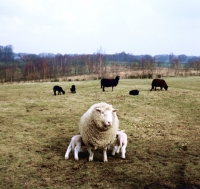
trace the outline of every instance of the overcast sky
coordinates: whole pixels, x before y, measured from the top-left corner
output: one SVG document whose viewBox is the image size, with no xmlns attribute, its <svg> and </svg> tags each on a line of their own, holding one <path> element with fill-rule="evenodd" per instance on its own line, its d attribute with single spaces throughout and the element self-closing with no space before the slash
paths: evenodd
<svg viewBox="0 0 200 189">
<path fill-rule="evenodd" d="M 107 54 L 113 54 L 122 52 L 122 51 L 136 55 L 147 54 L 151 55 L 164 54 L 173 54 L 178 55 L 182 54 L 200 56 L 200 0 L 0 0 L 0 46 L 13 45 L 13 51 L 17 53 L 21 52 L 38 54 L 44 52 L 48 53 L 75 54 L 91 54 L 96 53 L 100 50 Z"/>
</svg>

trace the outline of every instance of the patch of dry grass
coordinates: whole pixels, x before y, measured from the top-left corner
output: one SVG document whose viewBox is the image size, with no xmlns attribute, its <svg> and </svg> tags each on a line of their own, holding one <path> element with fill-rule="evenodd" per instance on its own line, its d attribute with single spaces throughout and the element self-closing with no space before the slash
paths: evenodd
<svg viewBox="0 0 200 189">
<path fill-rule="evenodd" d="M 0 148 L 0 188 L 156 188 L 167 188 L 200 187 L 200 110 L 200 77 L 187 77 L 185 78 L 164 78 L 169 86 L 169 91 L 150 91 L 151 80 L 129 79 L 122 79 L 112 93 L 111 88 L 105 88 L 106 92 L 102 92 L 100 88 L 100 81 L 95 80 L 89 81 L 79 81 L 73 82 L 76 86 L 77 90 L 77 94 L 71 94 L 70 89 L 72 82 L 46 83 L 6 84 L 0 86 L 0 135 L 1 139 Z M 73 135 L 78 134 L 78 124 L 81 116 L 91 105 L 100 101 L 104 101 L 111 104 L 119 110 L 118 115 L 120 122 L 120 129 L 125 129 L 128 136 L 127 158 L 123 161 L 118 154 L 113 157 L 109 154 L 107 163 L 102 163 L 102 150 L 96 150 L 93 162 L 88 162 L 88 155 L 87 150 L 79 154 L 80 160 L 76 162 L 71 154 L 69 160 L 64 160 L 64 155 L 71 138 Z M 54 96 L 52 89 L 55 84 L 59 84 L 66 91 L 65 95 Z M 128 94 L 131 89 L 138 89 L 140 92 L 138 96 L 131 96 Z"/>
</svg>

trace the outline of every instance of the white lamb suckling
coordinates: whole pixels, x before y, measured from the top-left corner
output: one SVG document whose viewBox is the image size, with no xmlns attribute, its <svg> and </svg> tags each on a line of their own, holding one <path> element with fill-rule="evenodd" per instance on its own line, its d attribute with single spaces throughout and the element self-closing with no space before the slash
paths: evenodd
<svg viewBox="0 0 200 189">
<path fill-rule="evenodd" d="M 69 145 L 65 154 L 65 159 L 69 159 L 69 154 L 72 150 L 74 153 L 74 158 L 75 160 L 79 160 L 78 156 L 78 152 L 82 151 L 82 148 L 83 144 L 81 135 L 76 135 L 72 137 Z"/>
<path fill-rule="evenodd" d="M 103 102 L 92 105 L 85 113 L 84 113 L 80 120 L 79 126 L 79 130 L 83 141 L 86 146 L 89 153 L 89 161 L 93 161 L 94 151 L 98 148 L 103 148 L 103 161 L 106 162 L 108 161 L 107 156 L 107 147 L 115 142 L 116 134 L 119 129 L 119 122 L 116 113 L 117 110 L 112 107 L 113 106 Z"/>
<path fill-rule="evenodd" d="M 123 160 L 124 158 L 125 160 L 125 156 L 127 144 L 128 143 L 127 139 L 127 135 L 124 131 L 123 129 L 122 131 L 118 131 L 116 136 L 116 140 L 115 145 L 113 148 L 112 155 L 115 155 L 115 153 L 119 153 L 121 149 L 121 151 Z"/>
</svg>

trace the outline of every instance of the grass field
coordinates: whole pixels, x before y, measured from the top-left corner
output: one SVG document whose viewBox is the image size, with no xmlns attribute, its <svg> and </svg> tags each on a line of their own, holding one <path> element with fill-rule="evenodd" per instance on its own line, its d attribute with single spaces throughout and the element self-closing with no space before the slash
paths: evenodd
<svg viewBox="0 0 200 189">
<path fill-rule="evenodd" d="M 95 188 L 122 188 L 126 189 L 143 188 L 200 188 L 200 77 L 188 77 L 178 78 L 173 77 L 169 78 L 164 78 L 169 87 L 168 91 L 150 91 L 152 79 L 122 79 L 112 93 L 111 88 L 105 88 L 106 92 L 102 92 L 100 88 L 100 81 L 96 80 L 88 81 L 64 82 L 31 83 L 15 84 L 6 84 L 0 85 L 0 182 L 0 188 L 5 189 L 16 188 L 14 189 L 27 188 L 46 188 L 50 189 L 59 188 L 77 188 L 82 189 L 86 188 L 90 189 Z M 122 160 L 120 155 L 116 154 L 113 158 L 108 151 L 108 163 L 103 163 L 102 150 L 98 149 L 95 153 L 93 162 L 88 162 L 88 153 L 85 151 L 79 154 L 80 160 L 75 162 L 72 153 L 69 160 L 64 159 L 65 152 L 72 136 L 79 133 L 78 126 L 80 118 L 85 111 L 93 104 L 102 101 L 112 104 L 114 108 L 119 109 L 118 116 L 120 123 L 120 129 L 125 129 L 128 136 L 128 144 L 127 148 L 126 159 Z M 66 92 L 66 95 L 58 95 L 54 96 L 52 89 L 54 85 L 61 85 Z M 138 96 L 130 96 L 129 91 L 137 88 L 140 92 Z M 77 94 L 70 94 L 70 88 L 72 84 L 76 84 Z"/>
</svg>

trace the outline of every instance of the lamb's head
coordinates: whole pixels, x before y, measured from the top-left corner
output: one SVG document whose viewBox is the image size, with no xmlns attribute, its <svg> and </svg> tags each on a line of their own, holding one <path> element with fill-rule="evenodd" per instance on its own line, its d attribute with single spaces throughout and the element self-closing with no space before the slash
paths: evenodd
<svg viewBox="0 0 200 189">
<path fill-rule="evenodd" d="M 110 105 L 111 106 L 105 107 L 107 108 L 103 107 L 96 107 L 95 109 L 96 113 L 99 118 L 98 121 L 98 125 L 99 129 L 103 130 L 107 130 L 108 129 L 112 126 L 113 120 L 113 114 L 119 110 L 115 109 Z"/>
</svg>

